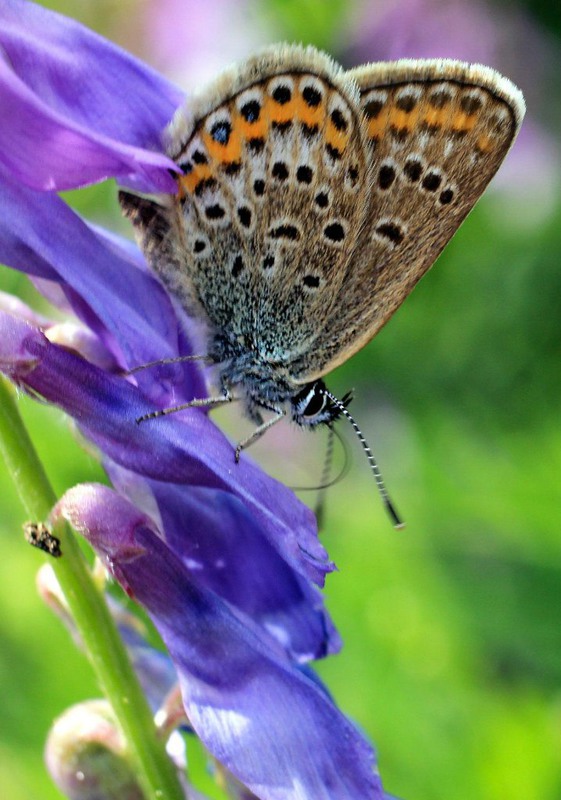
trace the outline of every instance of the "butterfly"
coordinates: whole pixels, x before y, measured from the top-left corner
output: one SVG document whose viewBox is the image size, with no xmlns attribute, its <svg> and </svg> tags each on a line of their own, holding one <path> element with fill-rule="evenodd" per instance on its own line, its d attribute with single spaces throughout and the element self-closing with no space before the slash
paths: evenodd
<svg viewBox="0 0 561 800">
<path fill-rule="evenodd" d="M 120 204 L 133 225 L 148 262 L 190 315 L 206 323 L 208 361 L 217 366 L 220 396 L 194 400 L 186 406 L 209 406 L 240 398 L 257 429 L 236 447 L 236 455 L 284 416 L 309 429 L 346 415 L 361 438 L 390 514 L 396 519 L 370 450 L 347 408 L 349 397 L 339 400 L 325 386 L 323 377 L 354 354 L 375 336 L 438 257 L 501 165 L 519 130 L 526 109 L 521 92 L 507 79 L 488 67 L 447 60 L 409 60 L 371 64 L 345 71 L 327 55 L 312 48 L 282 44 L 270 47 L 226 72 L 178 111 L 167 132 L 167 151 L 178 166 L 176 195 L 147 198 L 120 191 Z"/>
</svg>

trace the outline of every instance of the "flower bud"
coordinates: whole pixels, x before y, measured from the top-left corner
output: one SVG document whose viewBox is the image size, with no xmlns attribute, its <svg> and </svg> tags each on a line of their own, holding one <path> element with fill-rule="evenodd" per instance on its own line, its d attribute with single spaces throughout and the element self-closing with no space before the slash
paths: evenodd
<svg viewBox="0 0 561 800">
<path fill-rule="evenodd" d="M 109 704 L 103 700 L 90 700 L 71 707 L 54 722 L 48 737 L 45 752 L 47 767 L 57 787 L 71 800 L 144 800 L 145 796 L 141 789 L 123 737 L 118 727 Z"/>
</svg>

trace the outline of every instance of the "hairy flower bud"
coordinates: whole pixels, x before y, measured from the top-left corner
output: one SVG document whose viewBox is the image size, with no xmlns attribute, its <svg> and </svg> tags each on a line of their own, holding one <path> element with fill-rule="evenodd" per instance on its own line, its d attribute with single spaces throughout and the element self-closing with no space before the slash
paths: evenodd
<svg viewBox="0 0 561 800">
<path fill-rule="evenodd" d="M 124 739 L 118 728 L 109 704 L 103 700 L 90 700 L 71 707 L 54 722 L 48 737 L 45 752 L 47 767 L 58 788 L 71 800 L 144 800 L 144 795 L 138 783 L 134 767 L 130 760 Z"/>
</svg>

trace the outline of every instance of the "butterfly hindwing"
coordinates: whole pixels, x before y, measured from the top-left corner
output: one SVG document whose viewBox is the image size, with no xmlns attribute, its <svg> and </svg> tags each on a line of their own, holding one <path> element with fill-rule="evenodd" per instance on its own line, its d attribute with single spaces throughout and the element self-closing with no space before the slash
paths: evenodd
<svg viewBox="0 0 561 800">
<path fill-rule="evenodd" d="M 314 342 L 313 359 L 299 359 L 291 367 L 300 382 L 310 381 L 327 373 L 367 343 L 390 317 L 433 263 L 478 199 L 502 162 L 515 137 L 524 113 L 524 104 L 520 92 L 507 80 L 488 68 L 446 61 L 403 61 L 362 67 L 346 74 L 359 84 L 371 165 L 366 222 L 350 261 L 337 304 L 339 315 L 329 320 Z"/>
</svg>

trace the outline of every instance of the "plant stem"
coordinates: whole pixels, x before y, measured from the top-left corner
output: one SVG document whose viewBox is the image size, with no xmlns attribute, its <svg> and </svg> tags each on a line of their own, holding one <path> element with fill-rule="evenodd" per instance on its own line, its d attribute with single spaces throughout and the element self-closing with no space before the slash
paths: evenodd
<svg viewBox="0 0 561 800">
<path fill-rule="evenodd" d="M 52 531 L 61 541 L 62 558 L 50 558 L 50 563 L 59 582 L 91 663 L 104 693 L 112 705 L 136 762 L 139 779 L 146 795 L 151 800 L 186 800 L 175 769 L 166 753 L 164 743 L 158 738 L 150 709 L 133 670 L 125 649 L 103 597 L 96 587 L 76 538 L 68 525 L 62 524 Z M 56 497 L 15 404 L 14 391 L 5 379 L 0 378 L 0 455 L 12 477 L 27 515 L 32 522 L 45 522 L 56 501 Z"/>
</svg>

